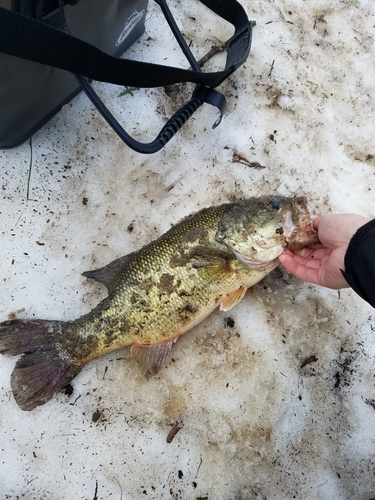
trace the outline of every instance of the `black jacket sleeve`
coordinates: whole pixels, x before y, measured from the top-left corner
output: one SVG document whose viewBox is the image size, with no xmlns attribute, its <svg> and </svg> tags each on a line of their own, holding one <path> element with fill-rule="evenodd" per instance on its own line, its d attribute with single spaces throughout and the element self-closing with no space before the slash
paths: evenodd
<svg viewBox="0 0 375 500">
<path fill-rule="evenodd" d="M 357 294 L 374 307 L 375 307 L 375 218 L 358 229 L 352 238 L 347 249 L 344 262 L 345 266 L 345 271 L 341 270 L 345 279 Z"/>
</svg>

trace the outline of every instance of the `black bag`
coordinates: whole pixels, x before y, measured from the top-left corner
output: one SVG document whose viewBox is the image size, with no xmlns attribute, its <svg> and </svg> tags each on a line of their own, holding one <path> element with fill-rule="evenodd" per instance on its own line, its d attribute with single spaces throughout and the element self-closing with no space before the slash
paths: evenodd
<svg viewBox="0 0 375 500">
<path fill-rule="evenodd" d="M 117 58 L 143 34 L 148 0 L 0 0 L 0 149 L 15 147 L 29 138 L 82 89 L 122 140 L 135 151 L 148 154 L 160 150 L 176 133 L 205 101 L 218 107 L 222 116 L 225 109 L 225 97 L 214 89 L 247 59 L 251 45 L 252 25 L 240 4 L 235 0 L 201 0 L 201 2 L 234 26 L 236 33 L 226 42 L 227 58 L 225 70 L 214 73 L 203 73 L 176 25 L 165 0 L 155 0 L 163 12 L 171 29 L 190 64 L 192 70 L 164 66 Z M 135 140 L 129 136 L 108 110 L 90 85 L 88 80 L 95 80 L 133 87 L 159 87 L 187 81 L 197 83 L 191 99 L 170 118 L 154 141 L 146 144 Z M 219 117 L 214 126 L 221 122 Z"/>
</svg>

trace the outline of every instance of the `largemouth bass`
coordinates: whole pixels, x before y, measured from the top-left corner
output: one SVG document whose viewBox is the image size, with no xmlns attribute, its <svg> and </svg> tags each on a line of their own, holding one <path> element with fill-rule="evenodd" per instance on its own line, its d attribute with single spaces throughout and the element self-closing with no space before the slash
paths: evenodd
<svg viewBox="0 0 375 500">
<path fill-rule="evenodd" d="M 156 374 L 170 354 L 173 343 L 184 333 L 199 323 L 218 307 L 226 312 L 242 299 L 247 289 L 258 282 L 278 265 L 278 257 L 286 245 L 293 251 L 319 242 L 311 225 L 305 199 L 274 196 L 246 200 L 204 209 L 184 219 L 159 238 L 141 249 L 118 259 L 100 269 L 83 273 L 87 277 L 103 283 L 108 288 L 108 296 L 89 313 L 71 322 L 40 320 L 16 320 L 0 323 L 0 352 L 16 355 L 22 354 L 11 375 L 11 385 L 16 402 L 24 410 L 31 410 L 47 401 L 73 379 L 87 362 L 102 354 L 130 345 L 132 353 L 147 374 Z"/>
</svg>

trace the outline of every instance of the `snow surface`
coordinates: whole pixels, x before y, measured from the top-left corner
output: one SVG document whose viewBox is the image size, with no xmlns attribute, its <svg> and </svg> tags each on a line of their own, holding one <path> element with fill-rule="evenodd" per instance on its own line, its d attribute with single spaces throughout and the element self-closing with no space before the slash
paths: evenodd
<svg viewBox="0 0 375 500">
<path fill-rule="evenodd" d="M 126 349 L 93 360 L 74 381 L 71 396 L 62 393 L 32 412 L 22 412 L 13 400 L 9 379 L 16 359 L 0 356 L 0 499 L 193 499 L 226 500 L 279 499 L 369 500 L 375 497 L 375 317 L 374 310 L 351 290 L 332 291 L 301 282 L 280 267 L 251 289 L 239 305 L 227 313 L 218 312 L 179 339 L 167 366 L 154 378 L 147 381 Z M 227 112 L 219 128 L 211 129 L 218 111 L 205 104 L 162 152 L 145 157 L 125 147 L 98 115 L 84 95 L 78 96 L 33 137 L 29 200 L 27 190 L 31 152 L 29 142 L 14 150 L 0 152 L 1 205 L 0 320 L 11 317 L 71 320 L 92 309 L 105 294 L 104 287 L 82 277 L 81 272 L 96 268 L 153 240 L 184 216 L 206 206 L 263 194 L 306 195 L 313 215 L 331 212 L 354 212 L 374 217 L 375 131 L 375 5 L 373 0 L 273 0 L 242 0 L 250 18 L 256 21 L 251 53 L 246 63 L 221 88 L 228 100 Z M 181 85 L 182 98 L 175 89 L 140 90 L 120 98 L 121 88 L 97 83 L 96 88 L 136 137 L 151 140 L 178 103 L 192 91 L 192 85 Z M 192 50 L 200 56 L 231 34 L 231 29 L 196 2 L 170 2 Z M 187 67 L 185 60 L 162 22 L 158 7 L 151 0 L 144 36 L 128 52 L 126 56 Z M 261 170 L 235 161 L 236 153 L 264 166 Z M 169 444 L 167 435 L 177 422 L 184 425 Z M 221 67 L 221 55 L 210 66 Z"/>
</svg>

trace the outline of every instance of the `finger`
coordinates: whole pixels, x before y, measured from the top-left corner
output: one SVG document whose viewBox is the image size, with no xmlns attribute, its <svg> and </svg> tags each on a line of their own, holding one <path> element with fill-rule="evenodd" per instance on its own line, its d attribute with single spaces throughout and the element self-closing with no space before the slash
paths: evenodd
<svg viewBox="0 0 375 500">
<path fill-rule="evenodd" d="M 324 258 L 329 256 L 332 252 L 331 250 L 324 247 L 321 248 L 313 249 L 312 250 L 312 251 L 307 254 L 301 256 L 307 261 L 317 261 L 321 262 Z"/>
<path fill-rule="evenodd" d="M 280 263 L 289 271 L 294 273 L 294 267 L 291 271 L 292 261 L 295 267 L 299 266 L 317 270 L 321 267 L 321 259 L 304 258 L 294 254 L 285 256 L 285 254 L 281 254 L 279 258 Z"/>
<path fill-rule="evenodd" d="M 288 253 L 302 256 L 307 257 L 311 254 L 313 250 L 324 248 L 323 249 L 327 248 L 321 243 L 318 243 L 311 246 L 305 247 L 304 247 L 298 250 L 294 250 L 293 254 L 287 247 L 283 250 L 284 253 Z"/>
<path fill-rule="evenodd" d="M 318 270 L 320 267 L 314 269 L 298 262 L 296 258 L 286 254 L 282 254 L 279 258 L 280 261 L 287 271 L 293 274 L 302 280 L 312 283 L 316 284 L 320 284 L 319 276 L 318 274 Z"/>
<path fill-rule="evenodd" d="M 314 251 L 314 249 L 304 247 L 306 248 L 303 248 L 294 252 L 294 255 L 304 258 L 310 258 L 310 257 Z"/>
<path fill-rule="evenodd" d="M 323 246 L 314 247 L 312 248 L 305 248 L 300 251 L 294 253 L 289 250 L 284 250 L 283 254 L 286 254 L 292 257 L 296 258 L 299 263 L 302 264 L 308 265 L 308 261 L 313 260 L 317 261 L 321 261 L 323 258 L 332 253 L 331 250 Z"/>
<path fill-rule="evenodd" d="M 313 252 L 313 248 L 309 248 L 305 247 L 303 248 L 302 248 L 293 252 L 287 248 L 286 247 L 283 251 L 283 254 L 286 254 L 292 257 L 295 255 L 308 258 L 311 254 Z"/>
<path fill-rule="evenodd" d="M 313 229 L 318 230 L 318 227 L 320 223 L 324 217 L 324 216 L 320 215 L 322 216 L 319 216 L 312 220 L 312 225 Z"/>
<path fill-rule="evenodd" d="M 326 248 L 321 246 L 317 246 L 316 248 L 315 246 L 311 248 L 306 248 L 306 247 L 292 253 L 290 250 L 287 255 L 303 258 L 304 259 L 308 259 L 320 256 L 325 254 L 326 250 Z"/>
</svg>

